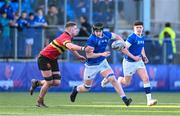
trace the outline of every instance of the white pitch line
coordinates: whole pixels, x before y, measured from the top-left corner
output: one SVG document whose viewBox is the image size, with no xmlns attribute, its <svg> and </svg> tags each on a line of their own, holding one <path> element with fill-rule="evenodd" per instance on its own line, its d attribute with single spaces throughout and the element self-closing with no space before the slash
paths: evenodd
<svg viewBox="0 0 180 116">
<path fill-rule="evenodd" d="M 96 108 L 101 107 L 112 108 L 116 108 L 120 107 L 120 108 L 124 107 L 128 107 L 124 105 L 108 105 L 104 104 L 102 105 L 61 105 L 59 106 L 72 107 L 98 107 Z M 160 108 L 180 108 L 180 105 L 157 105 L 153 106 L 139 105 L 130 105 L 129 108 L 143 108 L 147 107 Z"/>
<path fill-rule="evenodd" d="M 107 104 L 111 104 L 116 105 L 120 103 L 118 102 L 91 102 L 94 104 L 102 104 L 106 105 Z M 164 103 L 158 102 L 158 105 L 180 105 L 180 103 Z M 135 102 L 137 103 L 133 103 L 136 104 L 145 105 L 147 103 L 143 102 Z"/>
<path fill-rule="evenodd" d="M 125 108 L 128 106 L 123 105 L 119 105 L 115 104 L 112 105 L 108 104 L 95 104 L 97 105 L 89 104 L 86 105 L 84 104 L 78 105 L 80 104 L 76 105 L 78 104 L 68 104 L 66 105 L 49 105 L 49 108 L 58 107 L 87 107 L 102 108 L 100 107 L 105 108 Z M 171 104 L 173 105 L 163 104 L 164 105 L 160 104 L 161 105 L 158 104 L 154 106 L 140 105 L 135 105 L 133 104 L 129 106 L 127 107 L 131 108 L 180 108 L 180 103 L 179 105 Z M 16 107 L 23 108 L 36 108 L 38 107 L 31 105 L 33 106 L 0 106 L 0 108 L 18 108 Z"/>
<path fill-rule="evenodd" d="M 110 116 L 108 115 L 90 115 L 86 114 L 88 115 L 84 114 L 51 114 L 53 113 L 49 114 L 45 113 L 47 114 L 41 114 L 43 116 Z M 39 116 L 40 114 L 38 114 L 32 113 L 34 114 L 28 113 L 0 113 L 0 116 L 2 115 L 9 116 L 33 116 L 31 115 L 35 116 Z M 113 116 L 118 116 L 116 115 L 110 115 Z M 132 116 L 130 115 L 125 115 L 128 116 Z"/>
</svg>

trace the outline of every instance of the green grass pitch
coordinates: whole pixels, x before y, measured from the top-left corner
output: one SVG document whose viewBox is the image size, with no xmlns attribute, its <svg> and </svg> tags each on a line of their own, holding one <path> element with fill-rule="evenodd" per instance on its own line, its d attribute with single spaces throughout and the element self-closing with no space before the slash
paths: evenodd
<svg viewBox="0 0 180 116">
<path fill-rule="evenodd" d="M 166 92 L 158 93 L 156 92 L 152 94 L 154 98 L 158 99 L 158 104 L 155 106 L 150 107 L 146 106 L 146 98 L 143 92 L 128 92 L 127 95 L 133 99 L 133 103 L 128 107 L 126 107 L 116 93 L 95 93 L 89 92 L 91 93 L 86 93 L 78 94 L 77 98 L 75 103 L 71 103 L 69 100 L 69 94 L 71 93 L 55 92 L 56 93 L 50 92 L 48 93 L 45 99 L 46 103 L 49 107 L 47 108 L 39 108 L 35 106 L 36 97 L 38 96 L 38 93 L 36 93 L 32 96 L 28 95 L 30 94 L 25 92 L 24 93 L 18 92 L 20 93 L 8 92 L 0 92 L 0 116 L 93 116 L 91 115 L 98 116 L 103 116 L 126 115 L 135 115 L 139 116 L 146 115 L 161 115 L 176 116 L 174 115 L 180 116 L 180 94 L 179 92 L 171 93 L 173 92 L 167 93 Z"/>
</svg>

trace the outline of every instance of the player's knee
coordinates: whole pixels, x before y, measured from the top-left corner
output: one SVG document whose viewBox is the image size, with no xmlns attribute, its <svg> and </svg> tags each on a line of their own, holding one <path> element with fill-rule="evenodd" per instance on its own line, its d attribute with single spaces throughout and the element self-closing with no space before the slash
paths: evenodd
<svg viewBox="0 0 180 116">
<path fill-rule="evenodd" d="M 148 83 L 149 82 L 149 78 L 147 77 L 145 77 L 142 79 L 144 83 Z"/>
<path fill-rule="evenodd" d="M 61 75 L 57 74 L 53 74 L 53 76 L 52 74 L 53 80 L 61 80 Z"/>
<path fill-rule="evenodd" d="M 110 83 L 115 83 L 116 81 L 115 76 L 112 72 L 112 74 L 110 74 L 106 77 Z"/>
<path fill-rule="evenodd" d="M 112 73 L 108 74 L 105 78 L 109 79 L 107 80 L 111 82 L 112 81 L 115 79 L 115 75 Z"/>
<path fill-rule="evenodd" d="M 55 80 L 57 81 L 53 81 L 53 86 L 59 86 L 60 84 L 60 79 L 59 81 Z"/>
<path fill-rule="evenodd" d="M 61 81 L 59 80 L 61 80 L 61 76 L 59 74 L 55 74 L 51 77 L 53 77 L 53 86 L 59 86 Z"/>
<path fill-rule="evenodd" d="M 127 80 L 125 80 L 123 84 L 126 86 L 129 86 L 131 82 Z"/>
<path fill-rule="evenodd" d="M 85 91 L 89 91 L 91 87 L 91 85 L 88 85 L 84 84 Z"/>
<path fill-rule="evenodd" d="M 53 77 L 51 76 L 49 77 L 44 77 L 46 84 L 50 86 L 53 84 Z"/>
<path fill-rule="evenodd" d="M 115 83 L 116 81 L 115 77 L 113 76 L 112 76 L 108 78 L 109 82 L 111 83 Z"/>
</svg>

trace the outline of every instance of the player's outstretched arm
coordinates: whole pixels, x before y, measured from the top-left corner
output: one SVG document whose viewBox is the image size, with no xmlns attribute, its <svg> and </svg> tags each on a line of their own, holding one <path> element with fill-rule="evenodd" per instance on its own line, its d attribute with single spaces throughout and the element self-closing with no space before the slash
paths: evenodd
<svg viewBox="0 0 180 116">
<path fill-rule="evenodd" d="M 76 51 L 70 51 L 74 54 L 73 55 L 77 57 L 77 59 L 81 61 L 82 62 L 83 62 L 87 59 L 85 57 L 81 55 Z"/>
<path fill-rule="evenodd" d="M 92 48 L 88 47 L 88 48 L 85 46 L 81 46 L 74 44 L 70 42 L 68 44 L 67 42 L 65 46 L 70 50 L 73 51 L 82 51 L 91 52 L 92 50 Z"/>
</svg>

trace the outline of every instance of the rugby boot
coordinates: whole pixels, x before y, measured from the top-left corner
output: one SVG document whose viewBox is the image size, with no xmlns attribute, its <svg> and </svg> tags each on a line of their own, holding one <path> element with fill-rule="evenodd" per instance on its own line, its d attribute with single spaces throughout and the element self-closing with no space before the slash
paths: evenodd
<svg viewBox="0 0 180 116">
<path fill-rule="evenodd" d="M 34 90 L 39 86 L 38 81 L 39 80 L 33 79 L 31 81 L 31 86 L 29 92 L 30 90 L 30 95 L 33 95 Z"/>
<path fill-rule="evenodd" d="M 74 86 L 74 87 L 70 95 L 70 98 L 71 102 L 75 102 L 76 97 L 78 92 L 77 90 L 77 86 Z"/>
</svg>

